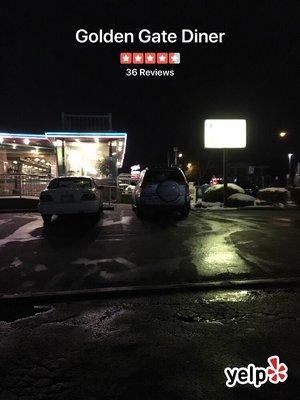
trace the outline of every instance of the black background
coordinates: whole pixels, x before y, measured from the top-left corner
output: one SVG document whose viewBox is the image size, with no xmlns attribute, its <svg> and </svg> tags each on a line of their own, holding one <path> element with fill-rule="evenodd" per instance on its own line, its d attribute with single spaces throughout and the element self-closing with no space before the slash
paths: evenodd
<svg viewBox="0 0 300 400">
<path fill-rule="evenodd" d="M 152 1 L 22 1 L 8 1 L 1 1 L 1 48 L 0 131 L 14 132 L 56 130 L 61 128 L 60 112 L 87 114 L 113 112 L 113 129 L 128 132 L 129 138 L 124 170 L 137 161 L 144 165 L 166 162 L 166 150 L 175 144 L 185 154 L 185 161 L 216 161 L 216 171 L 221 157 L 220 151 L 203 149 L 203 124 L 205 118 L 246 118 L 248 126 L 248 145 L 246 150 L 231 151 L 231 160 L 271 166 L 275 174 L 287 170 L 287 152 L 296 153 L 299 142 L 295 135 L 300 135 L 298 105 L 299 101 L 299 58 L 299 6 L 294 1 Z M 155 31 L 167 30 L 180 34 L 182 28 L 211 32 L 227 32 L 223 44 L 172 44 L 150 45 L 139 43 L 137 39 L 134 44 L 78 44 L 75 39 L 75 32 L 80 28 L 95 31 L 112 28 L 116 31 L 133 31 L 136 38 L 139 30 L 145 28 Z M 125 76 L 125 67 L 119 64 L 119 52 L 124 51 L 152 51 L 181 52 L 181 64 L 174 66 L 175 78 L 130 78 Z M 278 133 L 282 129 L 292 135 L 283 142 L 278 140 Z"/>
</svg>

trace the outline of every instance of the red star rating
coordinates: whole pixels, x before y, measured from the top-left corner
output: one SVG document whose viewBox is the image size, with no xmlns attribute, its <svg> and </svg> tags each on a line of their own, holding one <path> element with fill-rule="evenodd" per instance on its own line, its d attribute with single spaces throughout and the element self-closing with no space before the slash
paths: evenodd
<svg viewBox="0 0 300 400">
<path fill-rule="evenodd" d="M 144 62 L 144 53 L 133 53 L 133 64 L 143 64 Z"/>
<path fill-rule="evenodd" d="M 169 64 L 179 64 L 180 62 L 180 53 L 169 53 Z"/>
<path fill-rule="evenodd" d="M 145 53 L 145 64 L 155 64 L 156 62 L 156 53 Z"/>
<path fill-rule="evenodd" d="M 142 52 L 133 53 L 127 52 L 121 52 L 120 55 L 120 63 L 123 64 L 180 64 L 180 53 L 176 53 L 158 52 L 159 53 L 149 52 L 144 53 Z"/>
<path fill-rule="evenodd" d="M 120 63 L 123 64 L 131 64 L 132 62 L 132 54 L 130 53 L 120 53 Z"/>
<path fill-rule="evenodd" d="M 168 64 L 168 53 L 157 53 L 157 64 Z"/>
</svg>

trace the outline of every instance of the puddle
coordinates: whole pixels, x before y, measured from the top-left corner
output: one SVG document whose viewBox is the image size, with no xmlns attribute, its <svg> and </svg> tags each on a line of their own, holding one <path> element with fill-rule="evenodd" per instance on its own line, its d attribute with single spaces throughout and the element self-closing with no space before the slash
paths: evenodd
<svg viewBox="0 0 300 400">
<path fill-rule="evenodd" d="M 211 292 L 203 295 L 203 302 L 209 304 L 209 303 L 228 302 L 246 302 L 253 299 L 255 297 L 253 292 L 252 291 L 244 290 L 235 290 L 233 291 Z"/>
<path fill-rule="evenodd" d="M 19 305 L 15 304 L 17 305 L 0 305 L 0 321 L 11 322 L 13 322 L 22 319 L 27 318 L 43 313 L 47 312 L 53 309 L 53 307 L 51 306 L 46 306 L 24 305 Z"/>
</svg>

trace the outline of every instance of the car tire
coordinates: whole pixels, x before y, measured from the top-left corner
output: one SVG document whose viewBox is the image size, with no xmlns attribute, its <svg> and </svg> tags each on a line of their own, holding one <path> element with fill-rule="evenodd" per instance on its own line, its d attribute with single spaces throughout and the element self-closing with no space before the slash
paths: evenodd
<svg viewBox="0 0 300 400">
<path fill-rule="evenodd" d="M 190 207 L 187 206 L 183 207 L 180 211 L 180 213 L 183 218 L 187 218 L 189 214 L 190 210 Z"/>
<path fill-rule="evenodd" d="M 50 224 L 52 219 L 52 215 L 48 214 L 42 214 L 42 218 L 44 223 L 44 225 L 48 225 Z"/>
</svg>

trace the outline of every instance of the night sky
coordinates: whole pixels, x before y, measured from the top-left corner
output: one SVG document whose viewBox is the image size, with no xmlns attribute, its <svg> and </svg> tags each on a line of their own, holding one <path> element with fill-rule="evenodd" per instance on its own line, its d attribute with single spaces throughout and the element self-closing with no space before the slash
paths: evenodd
<svg viewBox="0 0 300 400">
<path fill-rule="evenodd" d="M 248 126 L 248 148 L 231 152 L 231 160 L 271 166 L 275 174 L 287 166 L 287 153 L 299 151 L 299 141 L 292 135 L 300 135 L 299 122 L 299 66 L 299 2 L 254 0 L 250 1 L 152 1 L 100 1 L 0 1 L 0 72 L 0 131 L 14 132 L 56 130 L 61 128 L 60 112 L 87 114 L 113 113 L 113 129 L 127 132 L 129 136 L 128 147 L 124 171 L 133 163 L 156 164 L 165 162 L 167 149 L 175 145 L 184 153 L 186 161 L 200 161 L 200 165 L 210 160 L 218 167 L 221 156 L 220 151 L 203 149 L 203 124 L 205 118 L 246 118 Z M 137 32 L 145 27 L 153 31 L 167 30 L 179 33 L 184 28 L 213 32 L 226 32 L 224 44 L 142 44 L 137 41 L 133 44 L 78 44 L 75 39 L 75 33 L 80 27 L 94 32 L 101 28 Z M 120 51 L 172 51 L 181 53 L 181 64 L 173 66 L 176 76 L 167 78 L 130 78 L 125 76 L 125 67 L 119 64 Z M 277 135 L 281 129 L 293 134 L 283 143 L 279 141 Z"/>
</svg>

